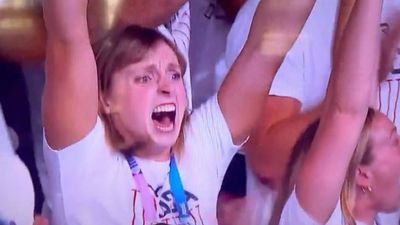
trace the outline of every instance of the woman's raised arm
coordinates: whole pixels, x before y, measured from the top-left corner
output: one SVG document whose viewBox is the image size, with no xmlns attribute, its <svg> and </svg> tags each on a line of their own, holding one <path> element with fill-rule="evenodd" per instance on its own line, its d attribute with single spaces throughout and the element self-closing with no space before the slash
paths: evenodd
<svg viewBox="0 0 400 225">
<path fill-rule="evenodd" d="M 47 32 L 46 71 L 46 80 L 44 89 L 43 104 L 43 119 L 46 139 L 52 149 L 61 149 L 76 142 L 82 138 L 93 128 L 96 121 L 98 106 L 97 77 L 95 59 L 90 43 L 88 31 L 86 9 L 87 11 L 87 0 L 44 0 L 44 15 Z"/>
<path fill-rule="evenodd" d="M 364 124 L 369 106 L 371 94 L 377 84 L 379 57 L 379 43 L 380 37 L 379 24 L 382 1 L 374 0 L 357 0 L 343 34 L 333 65 L 331 89 L 328 93 L 327 104 L 322 115 L 319 127 L 308 154 L 305 158 L 299 173 L 296 188 L 296 195 L 302 208 L 318 223 L 325 224 L 329 219 L 337 204 L 350 160 L 356 147 L 362 129 Z"/>
<path fill-rule="evenodd" d="M 264 100 L 268 93 L 273 79 L 285 56 L 297 38 L 305 22 L 308 17 L 316 0 L 262 0 L 259 4 L 252 22 L 249 35 L 242 51 L 230 70 L 219 91 L 218 98 L 221 109 L 230 129 L 234 142 L 239 143 L 243 141 L 250 133 L 259 119 L 263 108 Z"/>
</svg>

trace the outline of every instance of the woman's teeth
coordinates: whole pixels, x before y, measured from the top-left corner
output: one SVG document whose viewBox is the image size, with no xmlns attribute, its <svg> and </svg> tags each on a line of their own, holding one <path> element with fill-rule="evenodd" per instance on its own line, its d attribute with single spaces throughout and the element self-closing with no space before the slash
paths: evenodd
<svg viewBox="0 0 400 225">
<path fill-rule="evenodd" d="M 160 105 L 154 108 L 153 112 L 155 113 L 164 112 L 172 112 L 176 110 L 176 108 L 174 104 L 163 104 L 165 105 Z"/>
</svg>

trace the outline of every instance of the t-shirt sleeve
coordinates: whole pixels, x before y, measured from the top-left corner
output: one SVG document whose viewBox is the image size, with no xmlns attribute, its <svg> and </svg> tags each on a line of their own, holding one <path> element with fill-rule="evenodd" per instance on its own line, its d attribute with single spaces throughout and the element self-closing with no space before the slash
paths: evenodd
<svg viewBox="0 0 400 225">
<path fill-rule="evenodd" d="M 279 225 L 323 225 L 314 221 L 304 210 L 301 206 L 296 196 L 295 192 L 294 190 L 286 203 L 282 212 L 280 221 Z"/>
<path fill-rule="evenodd" d="M 231 160 L 241 145 L 235 145 L 233 142 L 231 133 L 219 106 L 216 94 L 205 103 L 198 108 L 194 110 L 185 129 L 185 146 L 188 146 L 193 149 L 185 149 L 185 151 L 196 151 L 195 149 L 199 149 L 195 153 L 197 155 L 208 163 L 213 164 L 217 167 L 218 176 L 222 179 Z"/>
<path fill-rule="evenodd" d="M 48 171 L 49 187 L 48 200 L 51 211 L 54 224 L 81 224 L 93 220 L 93 215 L 87 214 L 85 208 L 88 207 L 94 208 L 99 207 L 103 207 L 102 203 L 109 197 L 103 194 L 113 190 L 106 191 L 114 186 L 123 185 L 123 183 L 119 183 L 118 176 L 117 176 L 126 163 L 120 155 L 115 152 L 106 144 L 104 128 L 101 119 L 97 118 L 95 126 L 84 138 L 73 144 L 63 149 L 56 151 L 50 148 L 44 136 L 43 141 L 43 147 L 45 162 Z M 111 180 L 114 184 L 110 183 Z"/>
</svg>

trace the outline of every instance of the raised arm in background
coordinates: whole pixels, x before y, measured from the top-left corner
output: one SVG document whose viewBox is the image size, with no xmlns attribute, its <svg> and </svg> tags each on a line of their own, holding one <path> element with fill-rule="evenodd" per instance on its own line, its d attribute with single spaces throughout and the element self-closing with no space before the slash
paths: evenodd
<svg viewBox="0 0 400 225">
<path fill-rule="evenodd" d="M 296 188 L 296 194 L 302 207 L 317 222 L 323 224 L 329 219 L 337 204 L 348 166 L 356 145 L 364 123 L 369 105 L 371 92 L 377 84 L 377 75 L 379 59 L 379 24 L 382 1 L 358 0 L 351 14 L 336 56 L 334 60 L 331 85 L 326 106 L 323 112 L 320 125 L 309 152 L 305 159 L 302 167 L 299 172 Z"/>
<path fill-rule="evenodd" d="M 297 38 L 314 4 L 315 0 L 262 0 L 258 6 L 253 20 L 248 38 L 241 53 L 233 65 L 222 85 L 218 93 L 218 98 L 220 106 L 232 134 L 235 143 L 239 143 L 245 139 L 250 134 L 251 130 L 259 120 L 262 112 L 264 100 L 268 93 L 273 79 L 286 54 Z M 289 5 L 294 7 L 285 7 Z"/>
<path fill-rule="evenodd" d="M 289 156 L 291 153 L 295 143 L 301 134 L 307 127 L 311 123 L 320 117 L 324 101 L 320 102 L 318 106 L 311 107 L 307 106 L 302 106 L 303 104 L 297 95 L 288 96 L 268 95 L 264 104 L 264 113 L 258 127 L 244 147 L 246 152 L 246 157 L 253 172 L 260 180 L 271 188 L 277 188 L 279 187 L 287 165 Z M 322 28 L 318 27 L 314 27 L 315 34 L 322 30 L 327 34 L 330 29 L 335 30 L 335 34 L 332 44 L 336 46 L 346 24 L 355 0 L 341 0 L 339 6 L 338 10 L 331 9 L 336 14 L 332 19 L 336 18 L 336 26 L 326 25 Z M 286 80 L 288 90 L 292 85 L 293 80 Z M 312 65 L 305 65 L 306 67 L 319 68 L 318 66 Z M 323 10 L 317 6 L 314 6 L 314 10 Z M 327 51 L 321 53 L 327 55 L 332 53 Z M 301 77 L 301 70 L 296 75 Z M 311 15 L 308 20 L 314 19 Z M 310 72 L 307 76 L 313 76 Z M 298 58 L 299 64 L 302 63 Z M 329 73 L 326 77 L 328 80 Z"/>
</svg>

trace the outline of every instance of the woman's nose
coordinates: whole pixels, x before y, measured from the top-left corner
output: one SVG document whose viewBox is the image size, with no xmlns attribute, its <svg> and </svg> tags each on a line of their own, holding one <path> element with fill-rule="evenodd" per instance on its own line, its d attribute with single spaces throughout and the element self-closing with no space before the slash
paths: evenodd
<svg viewBox="0 0 400 225">
<path fill-rule="evenodd" d="M 165 79 L 161 79 L 159 82 L 158 87 L 158 91 L 162 94 L 168 95 L 171 94 L 172 88 L 171 82 Z"/>
</svg>

